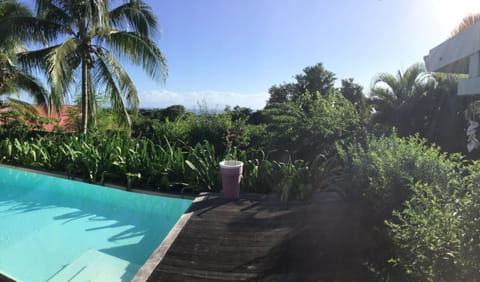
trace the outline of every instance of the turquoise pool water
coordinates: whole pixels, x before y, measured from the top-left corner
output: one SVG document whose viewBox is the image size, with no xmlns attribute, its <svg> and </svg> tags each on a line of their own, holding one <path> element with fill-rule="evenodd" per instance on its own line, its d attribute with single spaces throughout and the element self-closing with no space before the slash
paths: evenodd
<svg viewBox="0 0 480 282">
<path fill-rule="evenodd" d="M 154 196 L 129 192 L 38 174 L 8 168 L 0 167 L 0 272 L 19 281 L 130 281 L 138 270 L 162 241 L 179 218 L 191 204 L 191 200 Z"/>
</svg>

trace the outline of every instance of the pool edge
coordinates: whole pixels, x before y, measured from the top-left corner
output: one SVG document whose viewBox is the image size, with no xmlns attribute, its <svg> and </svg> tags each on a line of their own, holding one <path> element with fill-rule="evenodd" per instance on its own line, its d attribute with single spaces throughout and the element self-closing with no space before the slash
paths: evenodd
<svg viewBox="0 0 480 282">
<path fill-rule="evenodd" d="M 192 195 L 188 195 L 173 193 L 155 191 L 149 190 L 145 190 L 135 187 L 128 189 L 123 186 L 110 183 L 104 183 L 103 185 L 98 183 L 91 183 L 83 181 L 81 178 L 75 177 L 72 178 L 64 174 L 57 172 L 45 170 L 26 167 L 12 165 L 0 163 L 0 167 L 10 168 L 11 169 L 22 170 L 28 172 L 40 174 L 69 180 L 74 181 L 105 188 L 115 189 L 128 192 L 135 193 L 157 196 L 172 198 L 183 199 L 187 199 L 192 200 L 196 198 L 196 197 Z"/>
<path fill-rule="evenodd" d="M 16 282 L 16 280 L 15 280 L 11 277 L 4 273 L 1 273 L 0 271 L 0 281 L 3 282 Z"/>
<path fill-rule="evenodd" d="M 161 243 L 148 259 L 137 272 L 131 282 L 142 282 L 147 281 L 152 274 L 156 268 L 161 262 L 179 234 L 194 213 L 190 208 L 194 204 L 206 200 L 208 197 L 209 193 L 201 194 L 193 200 L 189 208 L 179 219 Z"/>
</svg>

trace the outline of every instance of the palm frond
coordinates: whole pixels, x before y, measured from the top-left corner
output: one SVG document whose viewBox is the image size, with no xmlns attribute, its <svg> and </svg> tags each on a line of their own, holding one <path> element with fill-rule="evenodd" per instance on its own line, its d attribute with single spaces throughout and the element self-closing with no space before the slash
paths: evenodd
<svg viewBox="0 0 480 282">
<path fill-rule="evenodd" d="M 11 80 L 4 80 L 4 81 L 0 83 L 0 96 L 11 95 L 17 95 L 17 97 L 20 93 L 20 89 L 18 89 L 17 85 Z"/>
<path fill-rule="evenodd" d="M 425 78 L 426 78 L 424 65 L 420 64 L 415 64 L 411 66 L 404 72 L 402 81 L 401 82 L 403 85 L 403 89 L 405 89 L 406 95 L 408 97 L 414 96 L 414 94 L 417 94 L 415 90 L 416 88 L 421 87 L 422 83 L 423 83 Z"/>
<path fill-rule="evenodd" d="M 44 88 L 39 80 L 34 77 L 29 75 L 22 72 L 16 72 L 12 81 L 16 86 L 16 87 L 25 91 L 30 95 L 37 104 L 49 104 L 49 99 L 50 95 L 48 91 Z"/>
<path fill-rule="evenodd" d="M 390 74 L 386 73 L 380 73 L 374 80 L 373 87 L 374 89 L 379 87 L 382 83 L 383 84 L 389 88 L 393 92 L 400 88 L 399 83 L 396 77 Z"/>
<path fill-rule="evenodd" d="M 124 102 L 122 92 L 117 83 L 118 78 L 115 72 L 114 67 L 112 69 L 111 62 L 108 57 L 98 56 L 94 68 L 95 72 L 93 77 L 98 84 L 104 85 L 105 89 L 105 95 L 109 100 L 112 106 L 112 110 L 117 114 L 121 121 L 131 126 L 131 120 L 128 113 L 127 108 Z M 126 83 L 118 81 L 118 83 L 124 87 L 126 87 Z M 126 95 L 132 95 L 131 93 Z"/>
<path fill-rule="evenodd" d="M 148 75 L 155 79 L 161 78 L 165 79 L 168 74 L 166 60 L 163 54 L 153 41 L 136 33 L 132 32 L 112 31 L 105 39 L 106 43 L 115 54 L 126 57 L 128 59 L 135 65 L 140 65 Z"/>
<path fill-rule="evenodd" d="M 31 73 L 36 72 L 42 73 L 46 73 L 47 71 L 46 57 L 53 49 L 58 46 L 48 47 L 43 49 L 32 51 L 26 51 L 18 53 L 16 58 L 18 63 L 19 63 L 22 70 L 27 71 Z"/>
<path fill-rule="evenodd" d="M 32 16 L 31 12 L 30 11 L 26 5 L 22 3 L 18 3 L 17 1 L 1 1 L 0 4 L 0 13 L 2 17 L 23 16 Z"/>
<path fill-rule="evenodd" d="M 391 103 L 395 103 L 398 99 L 397 98 L 392 92 L 390 89 L 378 88 L 374 88 L 371 93 L 370 100 L 381 100 L 386 101 Z"/>
<path fill-rule="evenodd" d="M 52 41 L 64 34 L 68 34 L 70 32 L 64 26 L 48 20 L 32 17 L 19 16 L 17 17 L 4 17 L 0 18 L 0 42 L 7 39 L 12 36 L 12 33 L 21 40 L 25 42 L 30 42 L 34 43 L 39 42 L 47 43 Z"/>
<path fill-rule="evenodd" d="M 21 115 L 28 117 L 32 117 L 37 116 L 39 115 L 37 110 L 30 104 L 21 100 L 16 99 L 9 97 L 9 98 L 2 102 L 2 106 L 6 107 L 10 107 L 16 111 Z"/>
<path fill-rule="evenodd" d="M 150 37 L 154 36 L 157 31 L 156 28 L 158 24 L 158 21 L 150 6 L 146 5 L 144 1 L 138 0 L 132 0 L 110 11 L 109 16 L 113 27 L 119 30 L 132 31 L 138 33 L 143 36 Z"/>
<path fill-rule="evenodd" d="M 109 2 L 111 1 L 105 0 L 89 0 L 84 3 L 79 2 L 79 5 L 85 6 L 85 16 L 88 20 L 89 27 L 90 31 L 95 32 L 98 28 L 107 27 L 110 21 L 109 18 Z"/>
<path fill-rule="evenodd" d="M 106 51 L 108 52 L 102 53 L 97 53 L 98 63 L 103 65 L 102 69 L 106 70 L 107 68 L 109 71 L 111 76 L 116 80 L 120 90 L 124 94 L 122 95 L 127 103 L 127 107 L 135 112 L 138 110 L 139 104 L 138 93 L 134 83 L 126 71 L 110 52 Z"/>
<path fill-rule="evenodd" d="M 15 38 L 4 40 L 6 41 L 0 42 L 0 49 L 2 49 L 2 52 L 8 55 L 12 59 L 16 57 L 18 53 L 24 52 L 28 50 L 23 43 L 15 37 Z"/>
<path fill-rule="evenodd" d="M 64 10 L 54 3 L 56 1 L 46 0 L 36 0 L 36 9 L 37 17 L 41 19 L 47 20 L 54 23 L 58 24 L 58 26 L 61 26 L 64 31 L 68 31 L 68 34 L 72 35 L 75 33 L 71 30 L 70 26 L 72 23 L 73 17 Z"/>
<path fill-rule="evenodd" d="M 74 78 L 74 73 L 81 61 L 81 53 L 80 49 L 82 48 L 81 43 L 78 39 L 70 38 L 50 50 L 46 56 L 46 67 L 48 74 L 48 80 L 52 87 L 55 93 L 62 93 L 67 91 Z"/>
<path fill-rule="evenodd" d="M 16 1 L 0 1 L 0 29 L 2 32 L 0 35 L 0 44 L 3 46 L 7 46 L 13 42 L 19 42 L 18 36 L 22 34 L 18 34 L 17 29 L 8 29 L 13 25 L 9 24 L 12 18 L 19 17 L 32 17 L 31 13 L 27 6 L 23 4 Z"/>
</svg>

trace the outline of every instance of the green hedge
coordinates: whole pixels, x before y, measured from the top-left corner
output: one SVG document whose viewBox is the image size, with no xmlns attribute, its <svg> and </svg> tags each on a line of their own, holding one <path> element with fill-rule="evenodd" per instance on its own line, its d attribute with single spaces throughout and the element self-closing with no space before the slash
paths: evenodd
<svg viewBox="0 0 480 282">
<path fill-rule="evenodd" d="M 71 177 L 79 177 L 88 182 L 97 183 L 112 182 L 130 187 L 176 192 L 190 192 L 213 191 L 217 192 L 221 190 L 219 171 L 220 158 L 216 154 L 214 146 L 206 141 L 192 146 L 170 143 L 165 137 L 161 145 L 155 144 L 152 140 L 140 137 L 136 138 L 127 137 L 120 134 L 108 136 L 91 134 L 82 136 L 56 134 L 23 139 L 13 138 L 6 138 L 0 141 L 0 162 L 2 163 L 63 173 Z M 285 201 L 290 198 L 305 199 L 313 190 L 313 185 L 308 185 L 313 179 L 309 164 L 302 161 L 293 161 L 281 162 L 269 160 L 261 150 L 253 151 L 237 151 L 237 158 L 245 163 L 244 172 L 241 189 L 246 192 L 268 193 L 278 192 Z"/>
</svg>

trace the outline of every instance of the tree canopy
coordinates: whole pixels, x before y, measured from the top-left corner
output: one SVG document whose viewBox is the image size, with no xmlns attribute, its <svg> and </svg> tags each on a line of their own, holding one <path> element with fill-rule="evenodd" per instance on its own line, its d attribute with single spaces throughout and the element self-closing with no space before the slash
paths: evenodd
<svg viewBox="0 0 480 282">
<path fill-rule="evenodd" d="M 334 73 L 325 69 L 322 63 L 317 63 L 316 65 L 307 67 L 303 69 L 303 73 L 294 76 L 296 83 L 284 83 L 279 85 L 275 85 L 270 88 L 269 91 L 270 96 L 267 105 L 274 103 L 280 103 L 290 101 L 294 101 L 308 91 L 310 93 L 315 93 L 318 91 L 321 95 L 325 95 L 330 91 L 334 89 L 334 84 L 336 79 Z"/>
</svg>

